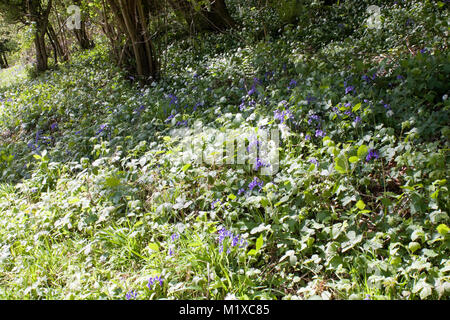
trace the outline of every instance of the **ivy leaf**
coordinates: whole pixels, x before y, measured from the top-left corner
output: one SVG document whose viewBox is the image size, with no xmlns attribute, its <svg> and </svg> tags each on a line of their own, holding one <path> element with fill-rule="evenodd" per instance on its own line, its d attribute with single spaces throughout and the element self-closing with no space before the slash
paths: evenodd
<svg viewBox="0 0 450 320">
<path fill-rule="evenodd" d="M 438 233 L 442 235 L 443 236 L 444 236 L 450 231 L 449 227 L 445 224 L 440 224 L 437 228 Z"/>
</svg>

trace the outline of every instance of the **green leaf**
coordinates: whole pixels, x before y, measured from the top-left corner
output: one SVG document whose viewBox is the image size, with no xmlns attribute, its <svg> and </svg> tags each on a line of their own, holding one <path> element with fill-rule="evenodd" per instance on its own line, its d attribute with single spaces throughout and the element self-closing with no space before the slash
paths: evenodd
<svg viewBox="0 0 450 320">
<path fill-rule="evenodd" d="M 417 242 L 410 242 L 408 246 L 409 250 L 413 253 L 421 248 L 420 244 Z"/>
<path fill-rule="evenodd" d="M 450 228 L 445 224 L 440 224 L 437 228 L 438 233 L 442 235 L 443 236 L 445 236 L 450 230 Z"/>
<path fill-rule="evenodd" d="M 158 244 L 154 243 L 151 243 L 148 245 L 149 249 L 150 249 L 154 251 L 159 251 L 159 247 Z"/>
<path fill-rule="evenodd" d="M 255 255 L 257 254 L 257 252 L 255 249 L 251 249 L 248 253 L 248 255 L 252 255 L 250 256 Z"/>
<path fill-rule="evenodd" d="M 191 166 L 191 164 L 189 163 L 185 165 L 184 165 L 182 169 L 183 172 L 186 172 Z"/>
<path fill-rule="evenodd" d="M 362 200 L 360 200 L 356 203 L 356 207 L 361 210 L 364 210 L 366 205 L 365 204 Z"/>
<path fill-rule="evenodd" d="M 360 159 L 363 159 L 368 152 L 368 147 L 366 145 L 362 145 L 358 148 L 357 155 Z"/>
<path fill-rule="evenodd" d="M 337 171 L 342 174 L 346 174 L 348 169 L 347 162 L 346 158 L 338 157 L 335 161 L 335 167 L 336 171 Z"/>
<path fill-rule="evenodd" d="M 262 233 L 258 239 L 257 238 L 256 245 L 256 251 L 259 251 L 261 248 L 263 244 L 263 236 Z"/>
<path fill-rule="evenodd" d="M 355 112 L 361 108 L 361 103 L 356 104 L 352 109 L 352 112 Z"/>
<path fill-rule="evenodd" d="M 349 158 L 349 162 L 351 163 L 355 163 L 359 161 L 359 158 L 355 156 L 353 156 Z"/>
<path fill-rule="evenodd" d="M 233 194 L 229 194 L 228 197 L 231 201 L 232 200 L 236 199 L 236 196 Z"/>
</svg>

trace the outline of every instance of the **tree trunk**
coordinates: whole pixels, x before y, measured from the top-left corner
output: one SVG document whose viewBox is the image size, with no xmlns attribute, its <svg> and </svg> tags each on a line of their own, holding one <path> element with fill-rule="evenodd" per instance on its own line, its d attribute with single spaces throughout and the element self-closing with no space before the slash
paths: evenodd
<svg viewBox="0 0 450 320">
<path fill-rule="evenodd" d="M 48 35 L 54 49 L 56 53 L 63 61 L 67 61 L 68 60 L 68 56 L 65 52 L 57 35 L 53 27 L 50 23 L 48 23 L 47 32 Z"/>
<path fill-rule="evenodd" d="M 81 28 L 79 29 L 74 29 L 74 32 L 79 45 L 81 49 L 85 50 L 94 48 L 95 45 L 93 41 L 89 39 L 89 38 L 86 31 L 85 23 L 82 19 L 81 24 Z"/>
<path fill-rule="evenodd" d="M 6 58 L 2 52 L 0 52 L 0 68 L 3 69 L 7 68 L 8 67 L 7 64 Z"/>
<path fill-rule="evenodd" d="M 149 8 L 148 3 L 142 0 L 108 0 L 111 6 L 122 30 L 126 35 L 132 49 L 134 57 L 134 66 L 133 68 L 141 82 L 146 82 L 150 76 L 154 79 L 159 79 L 159 66 L 153 45 L 147 30 L 148 26 L 147 18 L 149 17 Z"/>
<path fill-rule="evenodd" d="M 222 32 L 233 27 L 237 24 L 230 15 L 228 11 L 224 0 L 210 0 L 210 9 L 203 7 L 197 11 L 189 0 L 170 0 L 170 3 L 177 15 L 181 14 L 188 25 L 191 31 L 195 32 L 202 31 L 217 31 Z"/>
<path fill-rule="evenodd" d="M 36 50 L 36 54 L 37 70 L 40 72 L 44 71 L 48 69 L 48 56 L 45 41 L 45 36 L 47 28 L 48 23 L 48 19 L 52 5 L 52 0 L 48 1 L 47 7 L 44 11 L 41 7 L 40 1 L 35 0 L 31 0 L 27 2 L 27 3 L 31 21 L 35 22 L 36 26 L 36 29 L 34 42 Z"/>
<path fill-rule="evenodd" d="M 43 28 L 38 28 L 35 34 L 35 38 L 34 40 L 36 51 L 36 60 L 37 64 L 36 66 L 38 71 L 42 72 L 48 69 L 48 56 L 45 43 L 45 29 L 43 30 L 38 30 Z"/>
<path fill-rule="evenodd" d="M 86 29 L 85 19 L 83 17 L 81 20 L 80 29 L 74 29 L 74 33 L 79 45 L 81 49 L 85 50 L 94 48 L 95 44 L 94 43 L 91 39 L 89 39 Z M 81 7 L 81 1 L 79 0 L 74 0 L 74 3 L 80 7 Z"/>
</svg>

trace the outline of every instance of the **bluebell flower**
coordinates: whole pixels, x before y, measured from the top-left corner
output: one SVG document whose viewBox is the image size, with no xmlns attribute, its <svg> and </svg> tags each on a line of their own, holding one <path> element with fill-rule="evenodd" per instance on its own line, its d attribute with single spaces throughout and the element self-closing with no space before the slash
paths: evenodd
<svg viewBox="0 0 450 320">
<path fill-rule="evenodd" d="M 356 116 L 354 120 L 354 123 L 359 123 L 361 120 L 362 119 L 358 116 Z"/>
<path fill-rule="evenodd" d="M 254 169 L 257 171 L 260 169 L 258 168 L 265 167 L 269 167 L 269 164 L 266 163 L 262 160 L 260 158 L 256 158 L 255 167 Z"/>
<path fill-rule="evenodd" d="M 316 158 L 312 158 L 307 161 L 314 164 L 317 166 L 319 165 L 318 160 Z"/>
<path fill-rule="evenodd" d="M 254 177 L 254 179 L 252 181 L 248 186 L 249 190 L 252 191 L 255 187 L 259 187 L 259 191 L 261 190 L 263 186 L 263 182 L 256 177 Z"/>
<path fill-rule="evenodd" d="M 308 120 L 308 124 L 310 124 L 314 121 L 320 122 L 319 121 L 321 120 L 320 117 L 321 116 L 315 115 L 310 115 Z"/>
<path fill-rule="evenodd" d="M 50 128 L 52 129 L 50 130 L 56 130 L 54 129 L 58 128 L 58 123 L 54 122 L 56 123 L 51 124 Z"/>
<path fill-rule="evenodd" d="M 326 136 L 326 132 L 323 131 L 319 129 L 317 130 L 316 131 L 315 136 L 318 137 L 324 137 Z"/>
<path fill-rule="evenodd" d="M 165 121 L 165 123 L 167 123 L 171 121 L 177 114 L 178 113 L 173 113 L 175 114 L 171 114 Z"/>
<path fill-rule="evenodd" d="M 248 92 L 249 97 L 250 96 L 254 94 L 256 92 L 256 88 L 254 84 Z"/>
<path fill-rule="evenodd" d="M 249 154 L 255 145 L 257 147 L 255 148 L 259 151 L 261 143 L 258 139 L 255 138 L 255 139 L 250 142 L 248 147 L 247 148 L 247 152 L 249 152 Z"/>
<path fill-rule="evenodd" d="M 245 107 L 245 99 L 242 99 L 240 106 L 239 104 L 239 109 L 240 111 L 244 111 Z"/>
<path fill-rule="evenodd" d="M 175 233 L 171 235 L 171 240 L 174 241 L 178 239 L 179 239 L 180 236 L 176 233 Z"/>
<path fill-rule="evenodd" d="M 227 242 L 227 238 L 229 239 L 230 243 L 230 245 L 227 250 L 227 254 L 231 253 L 231 248 L 235 247 L 239 245 L 239 248 L 243 248 L 243 247 L 247 246 L 247 242 L 239 235 L 235 235 L 230 231 L 223 227 L 222 228 L 218 230 L 219 254 L 223 252 L 225 242 Z"/>
<path fill-rule="evenodd" d="M 288 87 L 288 89 L 291 89 L 295 87 L 296 85 L 297 87 L 297 81 L 293 79 L 292 79 L 289 84 Z"/>
<path fill-rule="evenodd" d="M 287 109 L 287 110 L 282 111 L 277 109 L 277 110 L 274 111 L 274 118 L 282 123 L 287 120 L 293 118 L 293 115 L 291 111 Z"/>
<path fill-rule="evenodd" d="M 104 131 L 108 126 L 108 124 L 102 124 L 96 134 L 97 135 L 98 135 Z"/>
<path fill-rule="evenodd" d="M 238 195 L 244 194 L 245 193 L 245 189 L 243 188 L 242 188 L 238 190 Z"/>
<path fill-rule="evenodd" d="M 368 162 L 373 159 L 378 159 L 379 157 L 379 155 L 377 151 L 373 149 L 370 149 L 366 157 L 366 162 Z"/>
<path fill-rule="evenodd" d="M 132 299 L 136 299 L 137 295 L 137 294 L 138 293 L 133 290 L 129 291 L 126 295 L 126 299 L 128 300 Z"/>
<path fill-rule="evenodd" d="M 354 91 L 355 87 L 354 89 L 354 86 L 349 86 L 345 88 L 345 94 L 347 94 L 353 91 Z"/>
<path fill-rule="evenodd" d="M 147 286 L 151 291 L 154 285 L 158 281 L 160 286 L 162 287 L 163 285 L 163 280 L 161 276 L 160 274 L 160 276 L 150 277 L 148 282 Z"/>
<path fill-rule="evenodd" d="M 310 140 L 311 138 L 312 137 L 308 134 L 306 134 L 305 137 L 306 140 Z"/>
</svg>

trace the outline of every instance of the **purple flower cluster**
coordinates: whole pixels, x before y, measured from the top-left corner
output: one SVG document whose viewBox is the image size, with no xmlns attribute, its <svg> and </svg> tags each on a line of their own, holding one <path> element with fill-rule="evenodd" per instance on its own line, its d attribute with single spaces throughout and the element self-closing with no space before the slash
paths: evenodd
<svg viewBox="0 0 450 320">
<path fill-rule="evenodd" d="M 259 192 L 262 189 L 263 185 L 263 181 L 262 181 L 256 177 L 255 176 L 251 183 L 248 186 L 249 191 L 252 191 L 255 187 L 259 187 Z"/>
<path fill-rule="evenodd" d="M 225 244 L 227 238 L 229 239 L 230 243 L 230 245 L 227 250 L 227 254 L 231 253 L 231 248 L 235 247 L 239 245 L 239 248 L 243 248 L 247 246 L 247 241 L 245 241 L 239 234 L 235 235 L 230 231 L 223 227 L 218 231 L 219 238 L 218 236 L 219 246 L 219 253 L 222 253 L 224 249 L 224 242 Z"/>
<path fill-rule="evenodd" d="M 320 116 L 316 115 L 311 115 L 308 120 L 308 124 L 310 124 L 314 121 L 317 121 L 320 125 Z"/>
<path fill-rule="evenodd" d="M 379 157 L 379 155 L 377 151 L 373 149 L 370 149 L 366 157 L 366 162 L 368 162 L 373 159 L 378 159 Z"/>
<path fill-rule="evenodd" d="M 269 167 L 270 165 L 268 164 L 263 160 L 259 158 L 256 158 L 256 161 L 254 166 L 254 170 L 257 171 L 260 169 L 258 168 L 265 167 Z"/>
<path fill-rule="evenodd" d="M 247 148 L 247 152 L 249 152 L 249 154 L 255 145 L 257 150 L 258 150 L 258 152 L 261 144 L 261 142 L 256 138 L 250 142 Z"/>
<path fill-rule="evenodd" d="M 315 136 L 318 137 L 324 137 L 326 136 L 326 132 L 322 131 L 324 130 L 317 129 L 319 130 L 316 130 Z"/>
<path fill-rule="evenodd" d="M 292 79 L 289 84 L 288 87 L 288 89 L 292 89 L 297 86 L 297 81 L 293 79 Z"/>
<path fill-rule="evenodd" d="M 108 128 L 108 124 L 102 124 L 99 129 L 96 133 L 96 135 L 98 135 L 104 131 L 104 130 Z"/>
<path fill-rule="evenodd" d="M 274 118 L 282 123 L 287 120 L 293 118 L 293 116 L 292 112 L 288 109 L 282 111 L 278 109 L 274 111 Z"/>
<path fill-rule="evenodd" d="M 314 164 L 317 166 L 319 165 L 318 160 L 316 158 L 312 158 L 307 161 Z"/>
<path fill-rule="evenodd" d="M 137 295 L 137 292 L 133 290 L 129 291 L 126 295 L 126 299 L 128 300 L 132 299 L 136 299 Z"/>
<path fill-rule="evenodd" d="M 151 291 L 153 287 L 156 282 L 158 281 L 160 286 L 162 287 L 163 285 L 163 280 L 161 276 L 160 274 L 160 276 L 150 277 L 148 282 L 147 286 Z"/>
<path fill-rule="evenodd" d="M 354 91 L 355 89 L 355 87 L 353 86 L 349 86 L 345 88 L 345 94 L 349 94 L 349 93 Z"/>
</svg>

